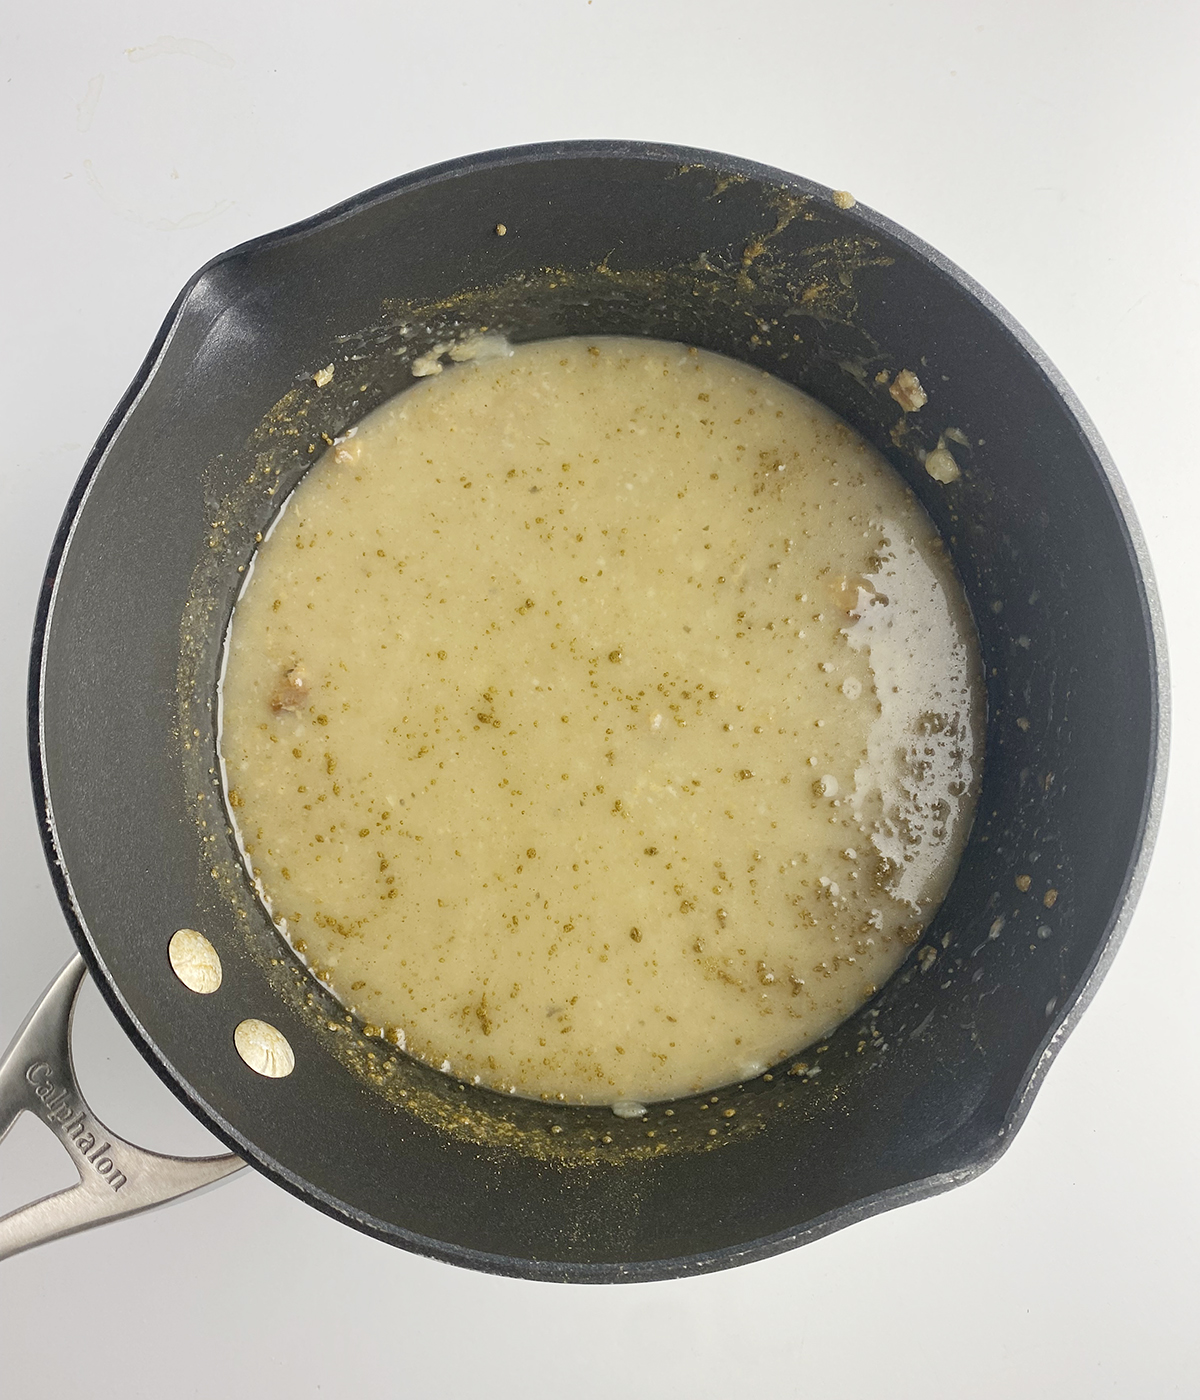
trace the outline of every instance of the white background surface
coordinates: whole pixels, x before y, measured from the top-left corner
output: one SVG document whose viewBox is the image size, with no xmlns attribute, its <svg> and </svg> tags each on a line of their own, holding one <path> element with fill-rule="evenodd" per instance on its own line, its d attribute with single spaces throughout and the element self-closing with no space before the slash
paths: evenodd
<svg viewBox="0 0 1200 1400">
<path fill-rule="evenodd" d="M 978 1182 L 764 1263 L 688 1282 L 589 1290 L 488 1278 L 409 1256 L 336 1224 L 249 1172 L 195 1200 L 0 1263 L 0 1388 L 6 1396 L 567 1396 L 630 1396 L 1151 1397 L 1199 1394 L 1196 983 L 1196 685 L 1197 385 L 1200 381 L 1199 9 L 1178 0 L 1064 0 L 736 3 L 617 0 L 127 3 L 5 3 L 0 74 L 3 145 L 0 380 L 0 1042 L 73 950 L 40 851 L 24 756 L 25 659 L 42 567 L 71 484 L 183 281 L 210 256 L 393 176 L 464 152 L 535 140 L 604 136 L 673 141 L 741 154 L 852 192 L 936 245 L 998 296 L 1060 366 L 1107 440 L 1141 517 L 1165 602 L 1176 694 L 1172 779 L 1155 864 L 1123 949 L 1005 1158 Z M 76 1030 L 83 1085 L 103 1117 L 146 1146 L 200 1152 L 211 1140 L 149 1073 L 89 988 Z M 50 1134 L 26 1115 L 0 1149 L 0 1210 L 72 1174 Z"/>
</svg>

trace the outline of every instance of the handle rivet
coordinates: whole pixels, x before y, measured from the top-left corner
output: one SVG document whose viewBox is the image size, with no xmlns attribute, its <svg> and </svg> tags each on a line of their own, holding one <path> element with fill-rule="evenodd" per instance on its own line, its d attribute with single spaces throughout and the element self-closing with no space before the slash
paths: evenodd
<svg viewBox="0 0 1200 1400">
<path fill-rule="evenodd" d="M 283 1033 L 267 1022 L 252 1018 L 242 1021 L 234 1031 L 235 1048 L 245 1063 L 258 1074 L 271 1078 L 282 1078 L 290 1074 L 295 1066 L 295 1057 L 289 1042 Z"/>
<path fill-rule="evenodd" d="M 180 928 L 170 939 L 168 953 L 172 969 L 185 987 L 198 994 L 211 994 L 220 987 L 222 979 L 222 964 L 216 949 L 206 936 L 194 929 Z"/>
</svg>

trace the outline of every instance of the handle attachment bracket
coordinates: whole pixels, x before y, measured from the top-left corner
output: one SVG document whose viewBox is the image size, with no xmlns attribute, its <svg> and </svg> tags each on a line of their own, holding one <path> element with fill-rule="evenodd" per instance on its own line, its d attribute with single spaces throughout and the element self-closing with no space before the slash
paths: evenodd
<svg viewBox="0 0 1200 1400">
<path fill-rule="evenodd" d="M 80 1173 L 79 1184 L 27 1204 L 0 1217 L 0 1260 L 40 1244 L 151 1208 L 215 1183 L 247 1165 L 236 1153 L 202 1158 L 184 1158 L 156 1153 L 132 1144 L 107 1128 L 90 1109 L 76 1082 L 70 1040 L 75 1003 L 86 970 L 83 958 L 77 953 L 41 996 L 0 1062 L 0 1141 L 21 1112 L 31 1112 L 56 1133 Z"/>
</svg>

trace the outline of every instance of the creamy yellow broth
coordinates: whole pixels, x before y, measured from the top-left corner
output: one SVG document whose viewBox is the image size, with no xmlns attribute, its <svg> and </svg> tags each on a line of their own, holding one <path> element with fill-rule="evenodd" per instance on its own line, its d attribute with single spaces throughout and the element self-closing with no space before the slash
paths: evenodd
<svg viewBox="0 0 1200 1400">
<path fill-rule="evenodd" d="M 671 343 L 604 338 L 546 341 L 436 373 L 378 409 L 305 476 L 257 554 L 228 637 L 220 742 L 228 795 L 248 866 L 277 925 L 308 965 L 372 1030 L 447 1073 L 521 1095 L 622 1106 L 673 1097 L 750 1076 L 830 1031 L 893 973 L 945 894 L 970 826 L 981 746 L 981 670 L 966 602 L 932 525 L 892 467 L 829 411 L 785 383 L 739 363 Z"/>
</svg>

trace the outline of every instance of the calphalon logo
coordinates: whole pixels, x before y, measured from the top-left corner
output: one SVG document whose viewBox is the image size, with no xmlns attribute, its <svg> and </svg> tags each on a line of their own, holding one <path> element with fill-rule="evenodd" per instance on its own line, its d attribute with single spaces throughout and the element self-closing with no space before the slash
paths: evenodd
<svg viewBox="0 0 1200 1400">
<path fill-rule="evenodd" d="M 35 1062 L 27 1069 L 25 1077 L 42 1105 L 42 1113 L 49 1123 L 62 1126 L 58 1129 L 88 1163 L 105 1179 L 115 1192 L 127 1183 L 126 1175 L 116 1168 L 114 1161 L 107 1154 L 113 1145 L 107 1141 L 97 1144 L 96 1136 L 87 1129 L 87 1114 L 73 1104 L 69 1091 L 54 1083 L 51 1065 L 44 1062 Z"/>
</svg>

